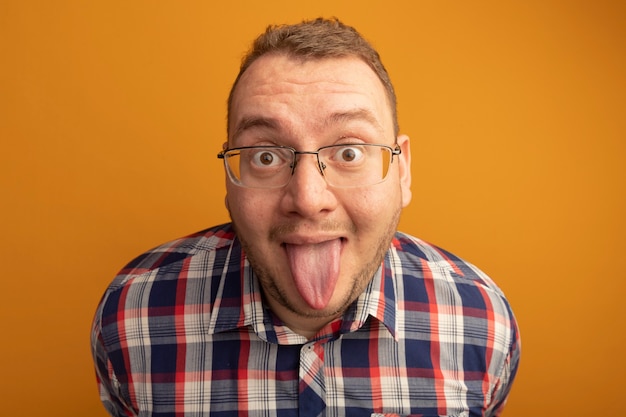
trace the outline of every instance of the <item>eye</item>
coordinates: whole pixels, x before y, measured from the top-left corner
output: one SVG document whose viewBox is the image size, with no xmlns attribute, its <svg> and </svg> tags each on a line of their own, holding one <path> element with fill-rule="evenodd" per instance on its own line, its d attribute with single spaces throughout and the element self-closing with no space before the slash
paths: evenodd
<svg viewBox="0 0 626 417">
<path fill-rule="evenodd" d="M 278 165 L 282 163 L 281 157 L 275 152 L 271 150 L 259 150 L 252 155 L 252 163 L 259 167 L 270 167 Z"/>
<path fill-rule="evenodd" d="M 350 146 L 342 146 L 337 148 L 336 151 L 332 157 L 333 161 L 340 163 L 355 163 L 359 161 L 364 157 L 364 153 L 361 147 L 352 145 Z"/>
</svg>

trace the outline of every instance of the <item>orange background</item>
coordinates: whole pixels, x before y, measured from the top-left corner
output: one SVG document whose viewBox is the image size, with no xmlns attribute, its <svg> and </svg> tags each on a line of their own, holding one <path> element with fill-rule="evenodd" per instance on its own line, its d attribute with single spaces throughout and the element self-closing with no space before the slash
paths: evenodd
<svg viewBox="0 0 626 417">
<path fill-rule="evenodd" d="M 225 100 L 240 59 L 250 40 L 269 23 L 292 22 L 321 15 L 338 17 L 360 29 L 380 51 L 398 90 L 401 131 L 412 136 L 414 199 L 403 215 L 401 229 L 440 245 L 474 262 L 495 278 L 508 295 L 523 329 L 523 365 L 504 416 L 607 415 L 622 413 L 625 366 L 624 283 L 626 148 L 626 8 L 621 1 L 370 1 L 317 0 L 308 4 L 292 1 L 39 1 L 4 0 L 0 5 L 0 99 L 2 247 L 0 382 L 2 416 L 106 416 L 97 397 L 89 350 L 89 328 L 94 309 L 107 284 L 126 261 L 156 244 L 228 220 L 223 204 L 223 171 L 215 156 L 225 138 Z"/>
</svg>

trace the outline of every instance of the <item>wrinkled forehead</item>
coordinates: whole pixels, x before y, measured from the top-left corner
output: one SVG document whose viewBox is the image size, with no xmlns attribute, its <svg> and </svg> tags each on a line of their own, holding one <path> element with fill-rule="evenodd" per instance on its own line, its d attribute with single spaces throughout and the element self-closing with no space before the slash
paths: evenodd
<svg viewBox="0 0 626 417">
<path fill-rule="evenodd" d="M 359 58 L 354 56 L 308 60 L 295 59 L 287 56 L 275 54 L 261 57 L 256 61 L 242 74 L 232 94 L 228 121 L 229 139 L 233 137 L 254 119 L 271 120 L 279 116 L 297 122 L 298 117 L 311 120 L 317 117 L 326 118 L 331 113 L 347 119 L 362 115 L 364 119 L 374 119 L 385 128 L 394 125 L 390 102 L 383 85 L 375 72 Z"/>
</svg>

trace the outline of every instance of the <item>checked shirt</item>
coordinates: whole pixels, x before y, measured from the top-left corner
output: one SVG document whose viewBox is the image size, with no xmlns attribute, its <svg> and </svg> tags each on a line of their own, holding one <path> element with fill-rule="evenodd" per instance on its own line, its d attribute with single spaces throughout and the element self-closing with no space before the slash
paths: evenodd
<svg viewBox="0 0 626 417">
<path fill-rule="evenodd" d="M 101 399 L 112 416 L 197 417 L 317 417 L 422 415 L 427 416 L 497 416 L 504 404 L 517 369 L 520 351 L 518 328 L 508 303 L 494 283 L 477 268 L 442 250 L 405 234 L 397 232 L 384 261 L 365 291 L 341 318 L 329 324 L 310 341 L 286 328 L 265 306 L 261 289 L 230 224 L 224 224 L 169 243 L 141 255 L 124 268 L 107 289 L 98 308 L 93 324 L 92 347 Z"/>
</svg>

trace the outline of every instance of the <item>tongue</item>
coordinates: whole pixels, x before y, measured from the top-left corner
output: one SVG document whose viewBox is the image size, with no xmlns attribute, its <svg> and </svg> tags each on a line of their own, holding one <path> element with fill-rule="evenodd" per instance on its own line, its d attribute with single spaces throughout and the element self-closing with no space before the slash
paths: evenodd
<svg viewBox="0 0 626 417">
<path fill-rule="evenodd" d="M 314 309 L 321 309 L 327 306 L 334 291 L 340 268 L 340 261 L 341 239 L 336 239 L 330 241 L 309 245 L 286 245 L 286 251 L 289 261 L 292 275 L 297 289 L 304 300 Z"/>
</svg>

